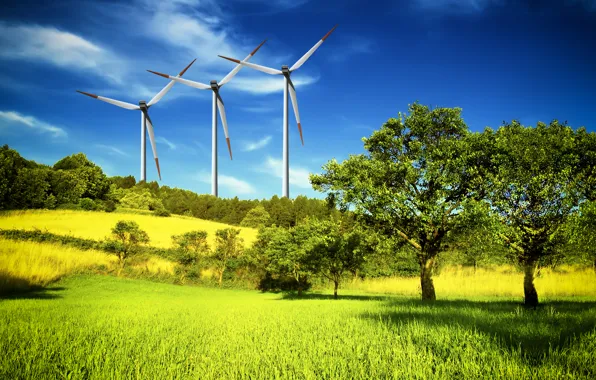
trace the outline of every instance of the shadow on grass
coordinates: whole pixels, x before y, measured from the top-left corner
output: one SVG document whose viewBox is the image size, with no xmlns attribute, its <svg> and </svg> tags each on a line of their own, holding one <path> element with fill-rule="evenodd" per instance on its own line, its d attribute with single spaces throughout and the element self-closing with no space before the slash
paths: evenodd
<svg viewBox="0 0 596 380">
<path fill-rule="evenodd" d="M 61 295 L 57 293 L 66 289 L 67 288 L 54 286 L 44 287 L 37 285 L 33 285 L 26 279 L 15 277 L 4 273 L 0 273 L 0 300 L 11 299 L 52 299 L 61 298 Z"/>
<path fill-rule="evenodd" d="M 497 343 L 507 349 L 519 352 L 530 365 L 540 365 L 553 349 L 560 349 L 568 345 L 573 338 L 577 338 L 596 330 L 596 302 L 568 301 L 555 301 L 542 303 L 535 309 L 525 309 L 520 303 L 512 301 L 470 301 L 462 300 L 426 302 L 394 298 L 390 298 L 378 312 L 366 312 L 361 317 L 402 328 L 411 323 L 422 324 L 429 329 L 445 327 L 462 328 L 479 332 L 496 338 Z"/>
<path fill-rule="evenodd" d="M 288 292 L 282 294 L 280 300 L 335 300 L 334 296 L 330 294 L 325 294 L 309 293 L 298 296 L 297 293 Z M 338 295 L 337 301 L 344 300 L 351 300 L 374 301 L 382 301 L 390 299 L 386 296 L 360 295 Z"/>
</svg>

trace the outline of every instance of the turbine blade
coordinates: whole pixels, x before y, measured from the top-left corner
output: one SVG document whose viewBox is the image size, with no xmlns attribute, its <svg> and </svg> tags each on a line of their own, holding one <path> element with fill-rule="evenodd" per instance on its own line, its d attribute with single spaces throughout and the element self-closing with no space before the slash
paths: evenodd
<svg viewBox="0 0 596 380">
<path fill-rule="evenodd" d="M 180 83 L 202 90 L 211 89 L 211 86 L 206 84 L 185 79 L 175 76 L 170 76 L 170 75 L 157 72 L 151 70 L 147 70 L 148 72 L 161 76 L 165 78 L 171 79 L 172 82 L 176 82 Z"/>
<path fill-rule="evenodd" d="M 175 83 L 176 82 L 172 80 L 158 93 L 151 99 L 147 105 L 150 106 L 157 103 L 157 102 L 163 98 L 168 91 L 172 88 Z M 195 58 L 191 63 L 184 68 L 178 75 L 177 77 L 181 77 L 196 60 Z"/>
<path fill-rule="evenodd" d="M 296 95 L 296 91 L 292 81 L 289 79 L 288 84 L 289 82 L 289 86 L 288 86 L 292 104 L 299 131 L 302 144 L 303 146 L 304 144 L 303 135 L 301 125 L 298 107 L 297 99 Z"/>
<path fill-rule="evenodd" d="M 336 24 L 332 29 L 303 56 L 290 68 L 290 71 L 293 71 L 297 69 L 303 65 L 308 59 L 320 46 L 329 36 L 336 28 L 337 26 Z"/>
<path fill-rule="evenodd" d="M 153 124 L 147 112 L 145 114 L 146 118 L 147 128 L 154 157 L 160 181 L 161 181 L 161 176 L 160 169 L 157 152 L 156 143 L 154 133 Z"/>
<path fill-rule="evenodd" d="M 227 57 L 219 55 L 218 56 L 220 57 L 236 63 L 240 64 L 271 75 L 282 75 L 282 71 L 267 67 L 247 62 L 237 60 L 237 59 Z"/>
<path fill-rule="evenodd" d="M 108 103 L 115 105 L 119 107 L 131 110 L 139 110 L 140 108 L 139 106 L 124 102 L 104 97 L 89 93 L 77 90 L 77 92 Z"/>
<path fill-rule="evenodd" d="M 217 104 L 219 111 L 220 117 L 222 121 L 222 125 L 223 127 L 230 156 L 231 161 L 232 159 L 232 153 L 229 136 L 228 131 L 227 117 L 226 116 L 224 104 L 222 99 L 218 92 L 217 94 Z"/>
<path fill-rule="evenodd" d="M 219 84 L 220 88 L 222 86 L 231 80 L 240 70 L 243 66 L 239 64 L 222 79 Z M 264 40 L 261 44 L 254 49 L 242 62 L 246 62 L 251 59 L 254 55 L 267 40 Z"/>
</svg>

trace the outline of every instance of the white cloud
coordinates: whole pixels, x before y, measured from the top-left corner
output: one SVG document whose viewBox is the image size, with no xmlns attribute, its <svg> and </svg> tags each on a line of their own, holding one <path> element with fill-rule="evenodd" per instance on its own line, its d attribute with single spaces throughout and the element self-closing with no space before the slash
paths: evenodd
<svg viewBox="0 0 596 380">
<path fill-rule="evenodd" d="M 310 189 L 313 187 L 310 183 L 309 178 L 310 171 L 305 168 L 293 166 L 290 166 L 289 175 L 289 180 L 290 184 L 303 188 Z M 265 161 L 259 168 L 255 169 L 260 172 L 270 174 L 282 179 L 283 176 L 283 161 L 279 159 L 276 159 L 268 155 Z"/>
<path fill-rule="evenodd" d="M 221 174 L 218 174 L 218 185 L 225 187 L 235 193 L 242 194 L 252 194 L 256 192 L 255 188 L 247 182 L 239 179 L 235 177 Z M 201 182 L 211 184 L 211 174 L 203 171 L 197 174 L 195 178 Z"/>
<path fill-rule="evenodd" d="M 5 125 L 24 125 L 30 128 L 39 132 L 46 133 L 50 133 L 54 137 L 66 137 L 67 133 L 64 129 L 47 123 L 39 120 L 32 116 L 23 115 L 17 112 L 13 111 L 0 111 L 0 126 Z"/>
<path fill-rule="evenodd" d="M 26 60 L 36 61 L 41 60 L 59 67 L 92 72 L 113 82 L 120 83 L 122 71 L 123 62 L 108 50 L 78 35 L 51 27 L 36 25 L 10 25 L 0 21 L 0 57 L 7 59 Z"/>
<path fill-rule="evenodd" d="M 275 110 L 275 108 L 271 106 L 255 106 L 251 107 L 242 107 L 242 110 L 249 112 L 256 113 L 267 113 L 271 112 Z"/>
<path fill-rule="evenodd" d="M 160 143 L 166 145 L 167 145 L 170 150 L 176 150 L 177 148 L 177 144 L 175 144 L 167 139 L 163 137 L 160 136 L 155 139 L 156 143 Z"/>
<path fill-rule="evenodd" d="M 244 142 L 244 146 L 243 151 L 254 151 L 263 148 L 269 144 L 272 138 L 272 136 L 266 136 L 261 139 L 257 141 L 253 142 Z"/>
<path fill-rule="evenodd" d="M 109 145 L 99 144 L 95 144 L 96 147 L 106 151 L 107 154 L 112 155 L 128 156 L 130 155 L 121 150 L 115 147 Z"/>
<path fill-rule="evenodd" d="M 284 81 L 282 77 L 270 77 L 258 76 L 260 77 L 244 78 L 245 77 L 237 78 L 233 78 L 235 79 L 226 85 L 237 90 L 259 95 L 268 94 L 279 92 L 283 92 Z M 291 80 L 296 88 L 312 84 L 317 82 L 319 78 L 318 77 L 304 76 L 297 76 Z"/>
<path fill-rule="evenodd" d="M 335 51 L 329 54 L 329 60 L 336 62 L 341 62 L 346 60 L 350 57 L 354 55 L 363 54 L 368 54 L 372 53 L 375 49 L 375 45 L 373 41 L 361 36 L 345 36 L 342 38 L 346 43 L 337 44 L 341 47 L 337 47 L 331 48 Z"/>
</svg>

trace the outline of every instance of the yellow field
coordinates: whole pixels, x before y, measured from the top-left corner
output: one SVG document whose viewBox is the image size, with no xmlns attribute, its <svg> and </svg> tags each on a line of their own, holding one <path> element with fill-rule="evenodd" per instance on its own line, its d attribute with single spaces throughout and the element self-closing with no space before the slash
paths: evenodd
<svg viewBox="0 0 596 380">
<path fill-rule="evenodd" d="M 481 296 L 523 297 L 523 274 L 509 266 L 500 266 L 489 269 L 478 269 L 475 274 L 472 268 L 453 267 L 443 269 L 440 274 L 433 278 L 438 300 L 451 297 L 458 298 Z M 541 269 L 535 280 L 535 286 L 540 297 L 575 296 L 596 296 L 596 275 L 593 270 L 578 270 L 571 267 L 563 266 L 554 271 L 547 269 Z M 391 278 L 369 279 L 362 281 L 356 281 L 346 284 L 346 289 L 375 293 L 420 296 L 420 279 L 415 277 L 410 278 L 392 277 Z"/>
<path fill-rule="evenodd" d="M 169 217 L 159 217 L 134 213 L 115 213 L 63 210 L 27 210 L 25 211 L 17 211 L 0 214 L 0 229 L 21 229 L 30 230 L 36 228 L 58 234 L 100 240 L 110 235 L 110 231 L 119 220 L 132 220 L 137 222 L 141 228 L 148 233 L 151 246 L 167 248 L 172 245 L 171 236 L 194 230 L 204 230 L 208 232 L 208 241 L 213 248 L 216 230 L 231 227 L 230 225 L 190 217 L 173 215 Z M 246 248 L 256 240 L 258 230 L 250 228 L 236 227 L 242 230 L 240 235 L 244 240 Z"/>
<path fill-rule="evenodd" d="M 7 240 L 0 238 L 0 293 L 11 290 L 25 290 L 32 287 L 44 287 L 66 275 L 97 269 L 104 273 L 116 273 L 119 267 L 116 256 L 94 250 L 83 251 L 78 249 L 57 244 L 43 244 L 39 243 Z M 176 264 L 167 260 L 157 257 L 148 258 L 133 258 L 128 266 L 133 273 L 139 273 L 158 274 L 162 273 L 173 274 Z"/>
</svg>

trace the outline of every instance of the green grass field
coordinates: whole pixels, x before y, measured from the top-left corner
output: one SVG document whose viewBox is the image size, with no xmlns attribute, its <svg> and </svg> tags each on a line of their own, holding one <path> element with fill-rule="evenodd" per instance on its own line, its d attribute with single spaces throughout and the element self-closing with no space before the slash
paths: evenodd
<svg viewBox="0 0 596 380">
<path fill-rule="evenodd" d="M 232 227 L 226 224 L 189 217 L 176 215 L 164 218 L 135 212 L 115 212 L 111 213 L 67 210 L 28 210 L 5 212 L 0 214 L 0 229 L 21 229 L 30 230 L 36 228 L 58 234 L 100 240 L 110 235 L 111 230 L 119 220 L 132 220 L 137 222 L 141 228 L 147 232 L 151 240 L 149 245 L 159 247 L 170 247 L 172 243 L 171 236 L 194 230 L 204 230 L 208 232 L 208 241 L 213 247 L 216 230 Z M 252 228 L 234 227 L 241 230 L 240 236 L 244 239 L 245 245 L 249 246 L 256 240 L 257 230 Z"/>
<path fill-rule="evenodd" d="M 0 378 L 81 378 L 89 379 L 152 378 L 249 379 L 268 378 L 299 379 L 342 378 L 425 378 L 458 379 L 487 378 L 529 379 L 594 378 L 596 374 L 596 298 L 550 300 L 536 310 L 524 310 L 518 302 L 502 299 L 481 298 L 425 304 L 413 298 L 353 294 L 336 301 L 323 294 L 295 300 L 279 294 L 188 287 L 103 276 L 78 276 L 64 279 L 45 290 L 0 300 Z"/>
</svg>

